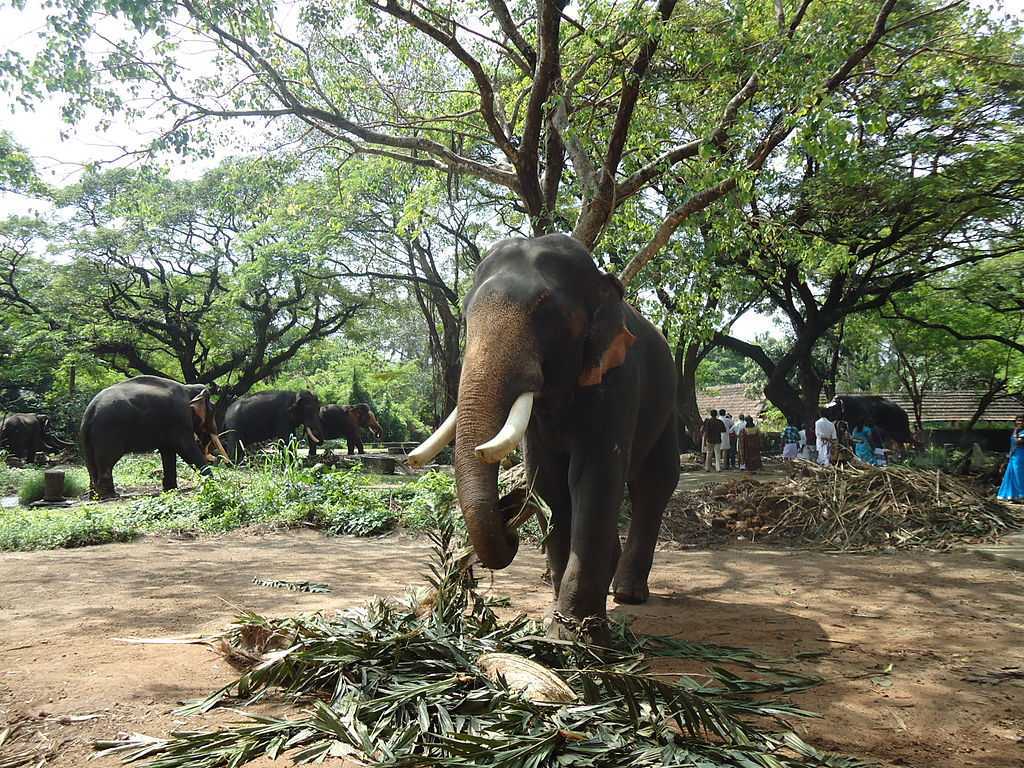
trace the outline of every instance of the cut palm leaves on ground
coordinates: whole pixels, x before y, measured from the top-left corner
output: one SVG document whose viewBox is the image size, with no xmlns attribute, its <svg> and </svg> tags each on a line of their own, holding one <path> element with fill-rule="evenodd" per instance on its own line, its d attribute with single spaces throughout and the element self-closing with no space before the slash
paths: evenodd
<svg viewBox="0 0 1024 768">
<path fill-rule="evenodd" d="M 298 765 L 341 756 L 365 765 L 533 768 L 545 766 L 688 766 L 744 768 L 855 768 L 864 762 L 817 752 L 787 730 L 785 719 L 809 715 L 774 695 L 813 685 L 817 680 L 770 668 L 768 661 L 749 651 L 657 638 L 640 639 L 619 626 L 619 651 L 541 637 L 539 624 L 521 615 L 503 622 L 495 613 L 491 602 L 477 592 L 472 574 L 461 567 L 453 524 L 449 515 L 432 536 L 435 553 L 427 578 L 435 597 L 431 612 L 423 613 L 414 597 L 406 603 L 378 600 L 359 610 L 279 619 L 242 615 L 224 639 L 232 661 L 244 671 L 237 680 L 179 712 L 188 715 L 227 705 L 242 709 L 269 698 L 291 700 L 302 709 L 290 719 L 243 713 L 246 720 L 212 731 L 181 731 L 161 740 L 135 738 L 104 744 L 105 753 L 119 752 L 129 761 L 146 759 L 156 768 L 211 768 L 242 765 L 257 758 L 285 756 Z M 701 676 L 652 675 L 647 665 L 650 656 L 667 656 L 737 666 L 751 671 L 751 681 L 714 667 Z M 544 693 L 527 696 L 531 673 Z"/>
<path fill-rule="evenodd" d="M 914 548 L 947 549 L 963 541 L 991 541 L 1007 533 L 1024 528 L 1024 509 L 997 502 L 971 485 L 945 473 L 900 466 L 874 467 L 858 462 L 826 467 L 802 460 L 795 465 L 793 478 L 782 481 L 737 480 L 708 487 L 703 494 L 681 494 L 670 503 L 663 531 L 683 543 L 697 532 L 687 521 L 709 528 L 762 540 L 773 540 L 819 546 L 830 550 L 863 551 L 885 548 L 909 549 Z"/>
<path fill-rule="evenodd" d="M 265 579 L 260 577 L 253 577 L 252 583 L 259 586 L 311 593 L 327 593 L 331 591 L 327 584 L 315 582 L 305 581 L 296 582 L 284 580 Z"/>
</svg>

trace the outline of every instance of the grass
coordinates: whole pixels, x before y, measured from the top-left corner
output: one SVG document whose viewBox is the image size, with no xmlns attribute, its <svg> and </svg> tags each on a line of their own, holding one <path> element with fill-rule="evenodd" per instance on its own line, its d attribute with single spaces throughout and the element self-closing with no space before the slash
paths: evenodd
<svg viewBox="0 0 1024 768">
<path fill-rule="evenodd" d="M 48 549 L 124 541 L 149 532 L 197 535 L 219 534 L 240 528 L 283 529 L 301 526 L 315 528 L 333 535 L 376 536 L 398 528 L 417 531 L 426 529 L 433 520 L 434 510 L 448 506 L 454 498 L 454 479 L 442 473 L 429 473 L 416 479 L 366 475 L 357 470 L 342 471 L 304 467 L 298 451 L 288 451 L 241 468 L 215 468 L 212 475 L 204 477 L 183 466 L 179 475 L 182 480 L 196 482 L 195 489 L 166 492 L 156 496 L 60 509 L 18 508 L 0 509 L 0 551 Z M 152 485 L 160 479 L 160 462 L 157 456 L 133 456 L 124 458 L 115 469 L 115 484 L 122 489 Z M 42 497 L 42 472 L 20 470 L 16 480 L 21 484 L 26 499 Z M 84 492 L 87 482 L 84 470 L 78 467 L 66 475 L 77 493 Z"/>
</svg>

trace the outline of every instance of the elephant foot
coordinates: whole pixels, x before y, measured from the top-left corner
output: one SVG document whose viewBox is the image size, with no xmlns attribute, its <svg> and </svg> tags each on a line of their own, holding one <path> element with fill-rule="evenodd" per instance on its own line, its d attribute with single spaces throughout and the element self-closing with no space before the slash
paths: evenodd
<svg viewBox="0 0 1024 768">
<path fill-rule="evenodd" d="M 613 590 L 613 596 L 615 601 L 620 604 L 642 604 L 647 602 L 650 596 L 649 589 L 646 583 L 630 583 L 627 579 L 616 583 Z"/>
<path fill-rule="evenodd" d="M 598 616 L 590 616 L 580 619 L 564 615 L 555 608 L 545 620 L 546 630 L 546 636 L 552 639 L 581 642 L 604 647 L 613 647 L 613 640 L 607 618 Z"/>
</svg>

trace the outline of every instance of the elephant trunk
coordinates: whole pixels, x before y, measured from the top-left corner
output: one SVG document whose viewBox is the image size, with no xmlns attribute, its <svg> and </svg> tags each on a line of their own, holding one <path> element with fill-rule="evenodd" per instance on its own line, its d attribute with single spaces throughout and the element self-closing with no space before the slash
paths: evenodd
<svg viewBox="0 0 1024 768">
<path fill-rule="evenodd" d="M 483 318 L 475 317 L 469 323 L 466 355 L 460 381 L 455 433 L 454 464 L 458 498 L 472 545 L 479 560 L 486 568 L 503 569 L 511 563 L 517 553 L 519 542 L 516 532 L 505 529 L 507 521 L 499 508 L 497 484 L 499 456 L 510 452 L 521 437 L 528 422 L 532 393 L 540 389 L 541 369 L 532 339 L 524 331 L 508 333 L 508 324 L 502 337 L 482 336 L 479 330 L 490 330 Z M 478 450 L 490 445 L 492 450 Z"/>
<path fill-rule="evenodd" d="M 485 463 L 476 453 L 475 448 L 491 439 L 499 431 L 507 411 L 503 406 L 503 399 L 493 392 L 485 393 L 467 392 L 460 383 L 454 455 L 454 465 L 459 503 L 467 526 L 470 540 L 481 563 L 487 568 L 502 569 L 511 563 L 517 553 L 519 542 L 516 533 L 506 531 L 505 521 L 497 508 L 498 493 L 497 488 L 498 464 Z"/>
</svg>

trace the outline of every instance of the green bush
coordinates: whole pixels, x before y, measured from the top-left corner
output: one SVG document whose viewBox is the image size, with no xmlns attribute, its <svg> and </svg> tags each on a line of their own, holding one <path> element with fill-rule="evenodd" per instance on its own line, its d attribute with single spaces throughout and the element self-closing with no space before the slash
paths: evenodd
<svg viewBox="0 0 1024 768">
<path fill-rule="evenodd" d="M 285 528 L 302 525 L 316 527 L 329 534 L 379 535 L 400 526 L 412 530 L 430 530 L 439 514 L 452 514 L 455 500 L 454 478 L 441 472 L 427 473 L 413 483 L 380 485 L 382 478 L 363 474 L 360 470 L 340 471 L 304 467 L 291 450 L 243 468 L 215 467 L 210 476 L 201 476 L 194 492 L 173 491 L 133 501 L 60 509 L 5 510 L 0 518 L 0 550 L 66 547 L 126 540 L 143 533 L 217 533 L 250 526 Z M 124 477 L 145 478 L 160 465 L 150 457 L 135 457 L 126 464 Z M 84 490 L 86 483 L 84 470 L 75 470 L 67 475 Z M 31 485 L 41 493 L 42 473 L 34 472 Z"/>
<path fill-rule="evenodd" d="M 18 492 L 19 504 L 26 506 L 43 498 L 45 484 L 44 471 L 32 470 L 22 479 Z M 88 490 L 89 482 L 84 470 L 74 469 L 65 472 L 64 494 L 66 498 L 74 498 L 82 495 Z"/>
<path fill-rule="evenodd" d="M 0 509 L 0 551 L 33 550 L 76 547 L 131 540 L 139 532 L 122 518 L 121 510 L 114 508 L 103 509 L 94 505 L 69 508 Z"/>
<path fill-rule="evenodd" d="M 439 514 L 451 514 L 455 507 L 456 493 L 454 476 L 438 471 L 431 471 L 421 476 L 411 487 L 411 497 L 402 507 L 400 522 L 403 527 L 412 530 L 429 530 L 436 527 L 434 523 Z M 464 526 L 461 516 L 457 516 L 456 524 Z"/>
</svg>

